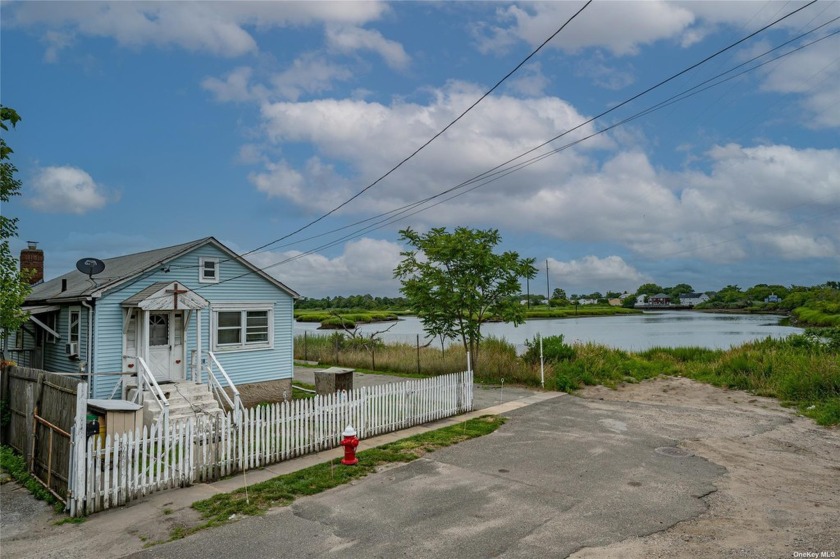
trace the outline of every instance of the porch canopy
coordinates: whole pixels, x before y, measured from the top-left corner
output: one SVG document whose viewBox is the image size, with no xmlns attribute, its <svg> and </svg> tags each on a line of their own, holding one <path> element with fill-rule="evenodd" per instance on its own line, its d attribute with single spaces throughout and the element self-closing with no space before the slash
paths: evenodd
<svg viewBox="0 0 840 559">
<path fill-rule="evenodd" d="M 132 366 L 129 361 L 134 356 L 143 358 L 148 369 L 157 381 L 177 381 L 186 378 L 187 351 L 186 344 L 186 331 L 191 322 L 195 331 L 195 347 L 200 351 L 202 347 L 201 330 L 201 311 L 210 305 L 207 300 L 178 282 L 156 282 L 120 303 L 124 310 L 123 333 L 123 365 L 128 368 Z M 199 379 L 198 370 L 193 370 L 194 379 Z"/>
<path fill-rule="evenodd" d="M 36 315 L 58 311 L 61 308 L 57 305 L 41 305 L 39 306 L 24 306 L 20 309 L 29 313 L 29 320 L 34 323 L 56 339 L 62 339 L 59 333 L 51 327 L 46 324 L 35 316 Z"/>
<path fill-rule="evenodd" d="M 207 300 L 177 282 L 159 282 L 151 285 L 122 302 L 122 308 L 139 308 L 145 311 L 188 310 L 197 310 L 205 308 L 209 305 Z"/>
</svg>

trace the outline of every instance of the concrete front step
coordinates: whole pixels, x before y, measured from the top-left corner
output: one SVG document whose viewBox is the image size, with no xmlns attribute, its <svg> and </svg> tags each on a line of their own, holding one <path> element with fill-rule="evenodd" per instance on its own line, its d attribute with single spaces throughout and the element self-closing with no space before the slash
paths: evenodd
<svg viewBox="0 0 840 559">
<path fill-rule="evenodd" d="M 213 415 L 224 412 L 206 385 L 201 385 L 190 382 L 183 382 L 179 383 L 162 383 L 161 388 L 169 403 L 169 422 L 198 415 Z M 153 395 L 147 391 L 144 395 L 144 419 L 146 423 L 156 422 L 160 416 L 160 409 Z"/>
</svg>

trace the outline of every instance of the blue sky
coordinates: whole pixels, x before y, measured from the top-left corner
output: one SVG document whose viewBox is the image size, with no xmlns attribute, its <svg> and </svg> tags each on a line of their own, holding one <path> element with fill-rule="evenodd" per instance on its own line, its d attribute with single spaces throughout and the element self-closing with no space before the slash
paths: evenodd
<svg viewBox="0 0 840 559">
<path fill-rule="evenodd" d="M 47 278 L 67 272 L 80 257 L 109 257 L 213 236 L 240 253 L 279 239 L 332 210 L 375 181 L 456 118 L 564 23 L 585 2 L 339 2 L 2 2 L 0 100 L 24 118 L 6 137 L 23 182 L 22 195 L 2 207 L 3 214 L 20 218 L 14 252 L 35 239 L 45 251 Z M 249 257 L 275 275 L 305 296 L 363 293 L 396 295 L 399 286 L 391 277 L 400 253 L 398 229 L 463 226 L 500 229 L 504 247 L 537 259 L 542 271 L 534 285 L 544 286 L 547 260 L 551 285 L 575 293 L 632 289 L 650 281 L 666 286 L 687 282 L 698 290 L 769 283 L 811 285 L 840 277 L 840 34 L 840 2 L 819 1 L 737 47 L 532 154 L 537 155 L 610 126 L 812 30 L 809 34 L 741 68 L 766 64 L 715 87 L 614 128 L 457 197 L 376 230 L 338 229 L 440 193 L 499 165 L 615 106 L 806 3 L 802 2 L 594 2 L 490 96 L 400 169 L 316 225 Z"/>
</svg>

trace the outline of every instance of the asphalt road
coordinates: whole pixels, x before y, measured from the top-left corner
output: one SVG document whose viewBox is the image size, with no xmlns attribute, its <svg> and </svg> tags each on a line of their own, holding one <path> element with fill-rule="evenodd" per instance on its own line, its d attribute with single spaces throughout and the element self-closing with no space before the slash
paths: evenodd
<svg viewBox="0 0 840 559">
<path fill-rule="evenodd" d="M 658 425 L 636 421 L 632 405 L 560 397 L 509 412 L 510 421 L 493 434 L 438 451 L 412 463 L 388 469 L 364 479 L 271 511 L 266 516 L 249 518 L 131 555 L 135 558 L 185 559 L 215 557 L 257 558 L 356 557 L 515 558 L 564 557 L 583 547 L 601 546 L 658 531 L 702 513 L 707 506 L 701 497 L 715 490 L 713 483 L 726 470 L 676 447 L 676 441 L 660 433 Z"/>
</svg>

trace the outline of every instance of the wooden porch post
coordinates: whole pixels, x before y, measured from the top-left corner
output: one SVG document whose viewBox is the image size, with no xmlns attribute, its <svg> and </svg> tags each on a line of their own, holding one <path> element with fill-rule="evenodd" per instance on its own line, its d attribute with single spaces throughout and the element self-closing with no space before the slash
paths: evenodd
<svg viewBox="0 0 840 559">
<path fill-rule="evenodd" d="M 196 370 L 193 374 L 197 373 L 194 378 L 196 383 L 201 384 L 202 380 L 202 312 L 201 308 L 197 308 L 195 313 L 196 333 L 196 345 L 197 351 Z"/>
<path fill-rule="evenodd" d="M 143 309 L 141 314 L 142 318 L 138 326 L 141 328 L 141 347 L 138 352 L 138 353 L 142 355 L 147 365 L 149 361 L 149 316 L 150 314 L 148 310 Z"/>
</svg>

